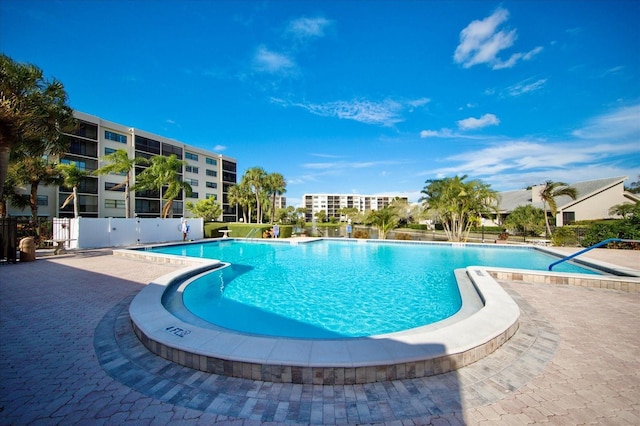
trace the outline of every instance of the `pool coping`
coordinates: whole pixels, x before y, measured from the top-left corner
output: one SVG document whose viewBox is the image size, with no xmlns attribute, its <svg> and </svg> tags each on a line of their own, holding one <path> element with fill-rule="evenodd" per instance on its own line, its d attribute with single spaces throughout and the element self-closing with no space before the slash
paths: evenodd
<svg viewBox="0 0 640 426">
<path fill-rule="evenodd" d="M 332 384 L 352 384 L 420 377 L 448 372 L 472 363 L 492 353 L 511 337 L 518 329 L 519 307 L 494 279 L 508 272 L 513 276 L 523 276 L 534 271 L 472 266 L 455 271 L 462 292 L 464 288 L 475 290 L 484 305 L 481 309 L 469 308 L 475 301 L 463 295 L 463 307 L 460 314 L 436 324 L 385 335 L 350 339 L 324 339 L 314 340 L 258 336 L 235 332 L 217 327 L 202 327 L 183 321 L 164 308 L 161 299 L 170 285 L 216 267 L 220 261 L 188 258 L 133 250 L 113 250 L 116 255 L 145 258 L 149 260 L 190 265 L 176 272 L 162 276 L 146 286 L 132 301 L 129 311 L 134 331 L 143 344 L 151 351 L 178 364 L 208 372 L 256 380 L 291 383 Z M 557 277 L 561 281 L 571 278 L 587 278 L 587 274 L 572 274 L 540 271 L 533 274 L 542 277 Z M 607 276 L 604 281 L 614 278 Z"/>
</svg>

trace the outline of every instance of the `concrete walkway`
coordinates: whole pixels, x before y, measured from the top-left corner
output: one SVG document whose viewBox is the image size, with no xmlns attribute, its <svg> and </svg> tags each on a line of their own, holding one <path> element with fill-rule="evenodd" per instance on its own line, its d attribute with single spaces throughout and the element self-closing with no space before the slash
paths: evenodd
<svg viewBox="0 0 640 426">
<path fill-rule="evenodd" d="M 39 259 L 35 262 L 0 266 L 0 425 L 47 424 L 333 424 L 524 424 L 548 422 L 552 424 L 640 424 L 640 308 L 640 294 L 576 287 L 501 282 L 523 310 L 520 330 L 507 344 L 487 358 L 455 372 L 427 378 L 349 386 L 322 386 L 275 384 L 207 374 L 174 365 L 145 351 L 129 330 L 127 304 L 146 282 L 177 268 L 111 256 L 109 250 L 97 250 Z M 627 252 L 629 265 L 637 264 L 639 252 Z"/>
</svg>

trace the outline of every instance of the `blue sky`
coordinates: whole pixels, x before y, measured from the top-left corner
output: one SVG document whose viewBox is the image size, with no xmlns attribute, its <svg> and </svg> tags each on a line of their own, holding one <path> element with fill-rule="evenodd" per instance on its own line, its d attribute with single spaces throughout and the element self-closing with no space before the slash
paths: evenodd
<svg viewBox="0 0 640 426">
<path fill-rule="evenodd" d="M 517 189 L 549 180 L 570 182 L 627 175 L 635 182 L 640 172 L 640 6 L 638 1 L 284 1 L 159 1 L 3 0 L 0 4 L 0 50 L 17 61 L 33 63 L 64 83 L 74 109 L 227 155 L 238 160 L 239 175 L 254 165 L 285 175 L 288 205 L 300 205 L 303 194 L 317 192 L 402 195 L 416 202 L 426 180 L 465 174 L 482 180 L 498 191 Z"/>
</svg>

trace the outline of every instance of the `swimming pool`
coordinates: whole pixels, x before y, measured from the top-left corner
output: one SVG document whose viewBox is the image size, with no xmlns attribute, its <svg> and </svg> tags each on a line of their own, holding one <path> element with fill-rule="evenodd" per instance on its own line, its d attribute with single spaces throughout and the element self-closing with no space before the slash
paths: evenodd
<svg viewBox="0 0 640 426">
<path fill-rule="evenodd" d="M 448 244 L 404 244 L 380 242 L 361 244 L 356 241 L 324 240 L 295 245 L 269 242 L 226 241 L 151 248 L 151 252 L 221 260 L 230 263 L 229 267 L 207 273 L 190 280 L 182 287 L 182 302 L 190 312 L 210 323 L 235 331 L 260 335 L 290 337 L 306 339 L 349 338 L 389 334 L 438 322 L 458 312 L 462 302 L 453 270 L 473 265 L 543 270 L 556 258 L 531 248 L 510 248 L 490 246 L 459 246 Z M 565 262 L 559 272 L 593 273 L 593 271 Z"/>
</svg>

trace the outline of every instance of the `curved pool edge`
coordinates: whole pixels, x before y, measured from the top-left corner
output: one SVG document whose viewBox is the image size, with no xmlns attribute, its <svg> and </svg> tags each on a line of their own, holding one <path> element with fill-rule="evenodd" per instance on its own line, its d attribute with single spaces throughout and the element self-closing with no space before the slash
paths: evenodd
<svg viewBox="0 0 640 426">
<path fill-rule="evenodd" d="M 160 356 L 181 365 L 211 373 L 242 378 L 275 382 L 313 384 L 351 384 L 422 377 L 448 372 L 470 364 L 492 353 L 509 339 L 517 330 L 520 312 L 517 305 L 484 268 L 473 267 L 456 271 L 456 279 L 469 281 L 462 288 L 473 289 L 485 304 L 477 311 L 468 297 L 459 314 L 435 324 L 390 334 L 366 338 L 312 340 L 248 335 L 219 328 L 205 328 L 181 321 L 161 304 L 163 294 L 170 284 L 217 266 L 219 262 L 197 260 L 196 264 L 159 278 L 146 286 L 132 301 L 129 312 L 134 332 L 147 349 Z"/>
</svg>

